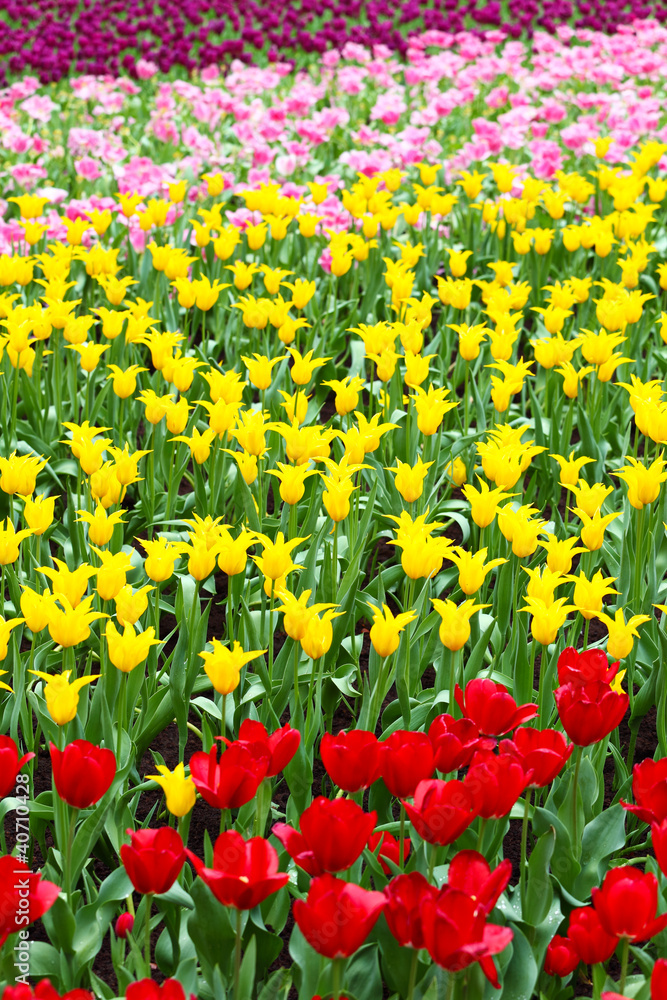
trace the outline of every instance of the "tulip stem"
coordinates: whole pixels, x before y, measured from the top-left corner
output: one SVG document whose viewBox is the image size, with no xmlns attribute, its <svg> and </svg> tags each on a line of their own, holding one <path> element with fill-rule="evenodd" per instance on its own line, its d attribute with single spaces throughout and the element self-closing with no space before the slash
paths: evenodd
<svg viewBox="0 0 667 1000">
<path fill-rule="evenodd" d="M 486 818 L 480 818 L 480 826 L 478 834 L 476 849 L 479 853 L 484 853 L 481 851 L 487 822 Z"/>
<path fill-rule="evenodd" d="M 72 850 L 77 814 L 77 809 L 72 808 L 69 824 L 65 855 L 64 863 L 65 867 L 65 886 L 68 905 L 73 911 L 72 895 L 73 891 L 72 880 Z M 65 805 L 66 813 L 69 806 Z"/>
<path fill-rule="evenodd" d="M 336 602 L 337 595 L 338 573 L 338 522 L 334 522 L 333 537 L 332 566 L 332 583 L 331 598 L 332 602 Z"/>
<path fill-rule="evenodd" d="M 274 655 L 274 592 L 275 582 L 272 578 L 269 601 L 269 627 L 268 650 L 269 689 L 269 695 L 271 694 L 273 677 Z"/>
<path fill-rule="evenodd" d="M 407 1000 L 413 1000 L 414 989 L 415 985 L 419 954 L 418 950 L 413 950 L 413 953 L 410 967 Z"/>
<path fill-rule="evenodd" d="M 532 798 L 532 788 L 528 787 L 525 796 L 523 820 L 522 825 L 521 847 L 520 870 L 520 893 L 522 917 L 525 921 L 525 906 L 527 867 L 527 846 L 528 822 L 531 798 Z"/>
<path fill-rule="evenodd" d="M 464 395 L 464 432 L 466 437 L 468 435 L 469 427 L 469 362 L 465 361 Z"/>
<path fill-rule="evenodd" d="M 577 747 L 575 757 L 575 767 L 573 779 L 572 810 L 572 842 L 573 850 L 577 852 L 578 836 L 578 812 L 577 805 L 579 773 L 583 754 L 583 747 Z"/>
<path fill-rule="evenodd" d="M 622 939 L 621 966 L 621 972 L 619 984 L 619 988 L 622 994 L 625 988 L 629 955 L 630 940 L 627 936 Z"/>
<path fill-rule="evenodd" d="M 234 957 L 234 1000 L 240 1000 L 239 992 L 240 988 L 241 947 L 242 943 L 242 930 L 241 926 L 242 916 L 242 911 L 237 908 L 236 915 L 235 946 Z"/>
<path fill-rule="evenodd" d="M 118 714 L 117 743 L 116 757 L 118 766 L 120 766 L 121 757 L 122 739 L 123 730 L 125 725 L 127 690 L 127 674 L 122 673 L 120 680 L 119 705 Z"/>
<path fill-rule="evenodd" d="M 399 848 L 399 865 L 402 870 L 404 865 L 405 851 L 405 827 L 406 811 L 403 803 L 401 800 L 400 809 L 400 833 L 399 837 L 400 841 Z"/>
<path fill-rule="evenodd" d="M 332 965 L 332 976 L 333 996 L 334 1000 L 339 1000 L 341 988 L 341 959 L 334 959 Z"/>
<path fill-rule="evenodd" d="M 435 843 L 431 845 L 430 861 L 429 859 L 428 880 L 430 884 L 433 880 L 433 876 L 435 865 L 436 856 L 437 850 L 437 846 Z"/>
<path fill-rule="evenodd" d="M 146 916 L 144 928 L 144 955 L 146 976 L 151 977 L 151 914 L 153 894 L 149 892 L 146 896 Z"/>
</svg>

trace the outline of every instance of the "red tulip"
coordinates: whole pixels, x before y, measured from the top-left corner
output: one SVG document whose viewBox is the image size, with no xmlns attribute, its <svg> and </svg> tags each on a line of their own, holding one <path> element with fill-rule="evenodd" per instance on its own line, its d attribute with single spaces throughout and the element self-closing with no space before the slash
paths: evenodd
<svg viewBox="0 0 667 1000">
<path fill-rule="evenodd" d="M 632 784 L 633 794 L 636 804 L 632 805 L 620 800 L 623 807 L 632 812 L 646 823 L 660 823 L 667 818 L 667 757 L 656 761 L 648 758 L 633 767 L 633 780 Z"/>
<path fill-rule="evenodd" d="M 254 837 L 246 841 L 237 831 L 231 830 L 219 835 L 214 846 L 213 868 L 207 868 L 201 860 L 188 850 L 187 854 L 199 876 L 223 905 L 232 906 L 240 910 L 252 909 L 285 885 L 288 880 L 287 873 L 278 873 L 278 855 L 272 845 L 262 837 Z"/>
<path fill-rule="evenodd" d="M 392 795 L 399 797 L 412 797 L 419 782 L 432 776 L 435 768 L 433 750 L 429 738 L 424 733 L 399 730 L 380 743 L 380 770 L 382 778 Z"/>
<path fill-rule="evenodd" d="M 377 857 L 385 874 L 389 875 L 392 871 L 389 867 L 383 860 L 383 858 L 389 858 L 395 865 L 400 865 L 400 844 L 399 840 L 387 831 L 372 833 L 368 840 L 367 847 L 371 852 L 375 852 L 379 844 L 381 845 Z M 404 861 L 408 857 L 411 846 L 407 837 L 404 841 Z"/>
<path fill-rule="evenodd" d="M 568 931 L 568 937 L 574 946 L 580 958 L 585 964 L 590 965 L 607 961 L 615 951 L 619 941 L 618 937 L 607 933 L 600 922 L 599 914 L 590 906 L 573 909 L 570 915 Z"/>
<path fill-rule="evenodd" d="M 8 936 L 36 921 L 53 905 L 61 890 L 53 883 L 42 879 L 40 872 L 31 872 L 25 863 L 10 855 L 0 857 L 0 918 L 0 948 Z"/>
<path fill-rule="evenodd" d="M 422 925 L 425 946 L 434 961 L 451 972 L 459 972 L 478 961 L 484 973 L 494 986 L 500 986 L 492 956 L 501 952 L 512 940 L 514 932 L 509 928 L 486 923 L 486 916 L 475 900 L 460 890 L 445 886 L 435 898 L 426 897 L 421 905 Z"/>
<path fill-rule="evenodd" d="M 480 733 L 489 736 L 501 736 L 538 714 L 538 706 L 532 703 L 518 707 L 514 699 L 508 692 L 506 687 L 487 678 L 476 678 L 468 683 L 464 693 L 458 684 L 455 688 L 455 698 L 464 716 L 470 718 L 478 728 Z"/>
<path fill-rule="evenodd" d="M 655 962 L 651 978 L 651 1000 L 664 1000 L 667 995 L 667 959 L 661 958 Z"/>
<path fill-rule="evenodd" d="M 116 772 L 116 760 L 113 751 L 98 747 L 82 738 L 69 743 L 62 752 L 52 742 L 50 745 L 53 779 L 58 795 L 70 805 L 78 809 L 84 809 L 98 802 L 112 785 Z"/>
<path fill-rule="evenodd" d="M 415 791 L 413 805 L 403 802 L 409 818 L 415 829 L 422 838 L 428 842 L 442 845 L 452 843 L 474 820 L 479 813 L 472 793 L 465 783 L 456 779 L 448 781 L 432 779 L 420 782 Z"/>
<path fill-rule="evenodd" d="M 598 649 L 590 649 L 579 653 L 572 647 L 566 647 L 559 656 L 557 667 L 559 686 L 569 683 L 584 685 L 598 681 L 608 684 L 612 681 L 618 670 L 620 663 L 616 662 L 610 664 L 606 653 Z"/>
<path fill-rule="evenodd" d="M 125 912 L 118 917 L 115 924 L 114 931 L 118 938 L 125 939 L 132 932 L 134 925 L 134 917 L 131 913 Z"/>
<path fill-rule="evenodd" d="M 465 893 L 475 899 L 479 908 L 488 915 L 494 908 L 501 894 L 509 883 L 512 872 L 512 862 L 507 858 L 492 870 L 484 857 L 475 850 L 464 850 L 457 853 L 450 862 L 448 873 L 448 885 Z"/>
<path fill-rule="evenodd" d="M 524 771 L 522 764 L 508 754 L 499 756 L 486 752 L 476 754 L 464 780 L 464 784 L 470 791 L 475 801 L 477 813 L 484 819 L 498 818 L 508 815 L 530 781 L 532 776 Z"/>
<path fill-rule="evenodd" d="M 15 985 L 7 985 L 2 994 L 2 1000 L 93 1000 L 93 995 L 90 991 L 80 988 L 76 988 L 62 995 L 53 987 L 49 979 L 42 979 L 33 987 L 29 984 L 20 982 Z"/>
<path fill-rule="evenodd" d="M 446 774 L 468 766 L 477 749 L 493 750 L 495 746 L 495 740 L 480 738 L 478 728 L 472 720 L 467 718 L 457 719 L 447 713 L 436 717 L 430 725 L 428 733 L 434 752 L 436 770 Z"/>
<path fill-rule="evenodd" d="M 427 897 L 435 897 L 439 894 L 435 886 L 430 885 L 424 876 L 415 871 L 408 874 L 399 875 L 390 881 L 383 891 L 387 902 L 383 913 L 390 931 L 401 947 L 409 947 L 418 950 L 424 947 L 421 916 L 421 903 Z"/>
<path fill-rule="evenodd" d="M 651 835 L 655 856 L 659 866 L 664 875 L 667 870 L 667 820 L 664 820 L 660 823 L 653 823 L 651 826 Z"/>
<path fill-rule="evenodd" d="M 369 787 L 378 779 L 380 772 L 380 752 L 377 738 L 373 733 L 363 730 L 352 730 L 348 732 L 342 731 L 335 736 L 325 732 L 320 744 L 320 756 L 327 772 L 335 784 L 349 794 Z"/>
<path fill-rule="evenodd" d="M 261 782 L 266 776 L 270 758 L 267 748 L 262 751 L 263 744 L 254 743 L 250 745 L 235 742 L 226 749 L 218 761 L 216 745 L 213 746 L 208 754 L 202 751 L 195 752 L 190 759 L 191 776 L 197 790 L 210 805 L 218 809 L 236 808 L 242 806 L 254 797 Z"/>
<path fill-rule="evenodd" d="M 299 731 L 291 727 L 289 723 L 269 734 L 266 728 L 261 722 L 247 719 L 241 723 L 237 740 L 232 742 L 250 747 L 254 744 L 261 744 L 269 758 L 265 777 L 272 777 L 276 775 L 286 767 L 295 755 L 300 743 L 301 736 Z M 225 739 L 224 742 L 230 745 L 232 741 Z"/>
<path fill-rule="evenodd" d="M 580 960 L 579 954 L 569 938 L 558 935 L 555 935 L 547 947 L 544 965 L 544 970 L 547 975 L 564 978 L 573 972 Z"/>
<path fill-rule="evenodd" d="M 561 722 L 570 739 L 578 746 L 584 747 L 600 741 L 619 725 L 624 716 L 629 704 L 627 692 L 617 693 L 609 685 L 599 681 L 588 684 L 566 684 L 556 689 L 554 695 L 556 705 Z"/>
<path fill-rule="evenodd" d="M 147 978 L 129 984 L 126 991 L 126 1000 L 185 1000 L 185 993 L 182 984 L 177 980 L 171 978 L 165 979 L 161 985 L 152 980 Z M 194 995 L 190 994 L 190 1000 L 194 1000 Z"/>
<path fill-rule="evenodd" d="M 295 899 L 293 906 L 294 919 L 308 942 L 318 954 L 331 959 L 351 956 L 366 940 L 386 904 L 386 899 L 383 893 L 363 889 L 353 883 L 347 883 L 329 874 L 325 874 L 312 880 L 306 901 Z"/>
<path fill-rule="evenodd" d="M 603 927 L 608 934 L 628 939 L 632 942 L 641 942 L 649 940 L 667 926 L 667 914 L 656 917 L 658 898 L 658 883 L 656 877 L 650 872 L 644 873 L 631 866 L 623 866 L 609 870 L 605 877 L 601 888 L 593 888 L 591 895 L 593 905 Z"/>
<path fill-rule="evenodd" d="M 15 741 L 9 736 L 0 736 L 0 799 L 12 793 L 16 784 L 16 778 L 23 765 L 33 758 L 36 754 L 29 752 L 19 759 L 19 753 Z"/>
<path fill-rule="evenodd" d="M 348 869 L 357 859 L 363 850 L 376 824 L 377 816 L 375 812 L 367 813 L 351 799 L 330 799 L 320 796 L 300 815 L 301 835 L 285 824 L 278 823 L 273 826 L 273 832 L 297 864 L 310 874 L 316 875 L 325 872 L 336 872 Z"/>
<path fill-rule="evenodd" d="M 499 749 L 501 754 L 509 754 L 519 759 L 524 770 L 532 772 L 530 787 L 543 787 L 551 783 L 556 776 L 560 772 L 571 755 L 574 748 L 572 744 L 568 744 L 562 733 L 553 729 L 539 730 L 527 727 L 521 727 L 515 731 L 512 740 L 502 740 Z"/>
<path fill-rule="evenodd" d="M 185 861 L 185 849 L 181 838 L 177 831 L 167 826 L 155 829 L 127 830 L 131 838 L 131 844 L 123 844 L 120 849 L 121 858 L 129 877 L 137 891 L 143 894 L 160 894 L 166 892 L 173 884 L 181 870 Z"/>
<path fill-rule="evenodd" d="M 601 1000 L 631 1000 L 627 996 L 614 992 L 605 992 L 601 994 Z"/>
</svg>

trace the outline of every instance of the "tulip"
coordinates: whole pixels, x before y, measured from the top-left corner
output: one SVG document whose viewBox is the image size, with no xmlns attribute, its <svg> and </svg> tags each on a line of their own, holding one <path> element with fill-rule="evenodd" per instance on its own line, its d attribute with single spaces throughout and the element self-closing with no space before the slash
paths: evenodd
<svg viewBox="0 0 667 1000">
<path fill-rule="evenodd" d="M 662 1000 L 667 994 L 667 959 L 659 958 L 654 965 L 651 980 L 651 1000 Z"/>
<path fill-rule="evenodd" d="M 243 651 L 239 642 L 235 642 L 232 648 L 227 647 L 214 637 L 211 641 L 213 648 L 212 652 L 205 651 L 198 654 L 204 661 L 204 669 L 215 690 L 224 696 L 229 694 L 236 689 L 240 680 L 240 672 L 243 666 L 260 656 L 264 655 L 267 650 L 253 650 L 247 653 Z"/>
<path fill-rule="evenodd" d="M 565 978 L 575 970 L 580 960 L 579 954 L 571 941 L 566 937 L 555 935 L 548 945 L 544 965 L 544 970 L 547 975 Z"/>
<path fill-rule="evenodd" d="M 657 761 L 648 758 L 634 766 L 633 773 L 632 789 L 636 805 L 631 805 L 621 800 L 623 807 L 637 815 L 643 822 L 661 824 L 667 817 L 667 758 L 662 758 Z"/>
<path fill-rule="evenodd" d="M 526 727 L 521 727 L 515 731 L 511 741 L 505 739 L 500 745 L 500 754 L 510 754 L 519 760 L 525 772 L 532 772 L 529 787 L 534 788 L 548 786 L 565 766 L 573 751 L 573 744 L 567 744 L 563 734 L 554 729 L 538 730 Z"/>
<path fill-rule="evenodd" d="M 55 722 L 61 726 L 71 721 L 76 716 L 79 700 L 79 691 L 86 685 L 98 679 L 100 675 L 86 675 L 69 683 L 69 678 L 72 672 L 68 670 L 59 675 L 50 675 L 44 672 L 32 670 L 31 672 L 45 682 L 44 695 L 49 713 Z"/>
<path fill-rule="evenodd" d="M 530 782 L 532 775 L 525 772 L 522 763 L 507 754 L 496 756 L 491 752 L 479 751 L 475 756 L 463 782 L 471 793 L 475 802 L 476 811 L 485 820 L 507 816 L 514 805 Z"/>
<path fill-rule="evenodd" d="M 367 845 L 368 850 L 373 853 L 377 852 L 377 857 L 383 871 L 386 875 L 390 875 L 392 870 L 384 859 L 391 860 L 395 866 L 399 866 L 402 864 L 401 851 L 401 841 L 386 831 L 373 832 L 369 837 Z M 409 854 L 411 844 L 404 842 L 403 846 L 405 857 Z"/>
<path fill-rule="evenodd" d="M 34 533 L 31 528 L 21 530 L 16 532 L 9 518 L 7 518 L 6 528 L 2 526 L 2 522 L 0 522 L 0 565 L 5 566 L 13 563 L 18 559 L 19 553 L 19 545 L 23 540 Z"/>
<path fill-rule="evenodd" d="M 492 957 L 504 950 L 513 938 L 512 929 L 486 923 L 486 915 L 474 899 L 458 889 L 447 886 L 437 896 L 425 898 L 421 906 L 422 926 L 425 946 L 434 961 L 439 965 L 453 973 L 463 970 L 478 960 L 484 973 L 494 987 L 500 986 Z"/>
<path fill-rule="evenodd" d="M 424 941 L 421 917 L 421 907 L 424 899 L 437 897 L 439 891 L 428 882 L 422 874 L 416 871 L 409 874 L 402 874 L 391 880 L 384 890 L 386 905 L 383 912 L 390 931 L 401 947 L 408 947 L 418 950 L 424 948 Z"/>
<path fill-rule="evenodd" d="M 85 809 L 99 801 L 110 787 L 116 774 L 116 758 L 111 750 L 98 747 L 83 739 L 78 739 L 69 744 L 61 751 L 51 742 L 50 749 L 54 784 L 61 799 L 77 809 Z"/>
<path fill-rule="evenodd" d="M 591 683 L 577 685 L 568 683 L 557 688 L 554 693 L 554 697 L 560 720 L 568 736 L 577 746 L 584 747 L 600 741 L 619 725 L 630 703 L 627 693 L 619 693 L 603 682 L 596 681 Z"/>
<path fill-rule="evenodd" d="M 651 836 L 656 859 L 663 874 L 667 868 L 667 819 L 661 822 L 653 822 L 651 826 Z"/>
<path fill-rule="evenodd" d="M 312 874 L 343 871 L 351 867 L 364 849 L 376 824 L 377 816 L 375 812 L 367 813 L 351 799 L 328 799 L 319 795 L 300 816 L 301 835 L 297 834 L 290 826 L 280 823 L 274 825 L 273 832 L 300 867 Z"/>
<path fill-rule="evenodd" d="M 491 605 L 485 604 L 475 604 L 474 600 L 467 600 L 458 606 L 451 600 L 444 601 L 432 598 L 431 602 L 441 618 L 441 624 L 439 630 L 439 638 L 443 645 L 452 652 L 456 652 L 463 647 L 470 637 L 471 630 L 469 622 L 474 613 Z M 487 568 L 492 568 L 490 563 Z"/>
<path fill-rule="evenodd" d="M 24 862 L 10 855 L 0 856 L 0 897 L 3 901 L 3 905 L 0 909 L 0 949 L 4 944 L 7 937 L 39 919 L 54 903 L 61 890 L 55 884 L 42 879 L 40 873 L 31 871 Z"/>
<path fill-rule="evenodd" d="M 591 649 L 579 652 L 572 647 L 566 647 L 559 656 L 557 666 L 559 685 L 570 683 L 577 684 L 586 684 L 597 681 L 610 685 L 618 670 L 619 666 L 618 662 L 610 664 L 605 652 L 598 649 Z"/>
<path fill-rule="evenodd" d="M 124 939 L 132 932 L 134 925 L 134 916 L 128 912 L 123 912 L 117 919 L 114 928 L 114 932 L 118 938 Z"/>
<path fill-rule="evenodd" d="M 380 754 L 380 773 L 391 794 L 398 797 L 414 796 L 417 785 L 423 780 L 431 777 L 435 768 L 433 749 L 428 736 L 423 733 L 398 730 L 379 744 Z"/>
<path fill-rule="evenodd" d="M 658 882 L 654 874 L 649 872 L 644 873 L 631 866 L 621 866 L 607 871 L 601 888 L 593 888 L 591 894 L 593 906 L 603 928 L 607 934 L 636 943 L 646 941 L 653 937 L 667 926 L 667 913 L 656 917 L 656 911 L 658 900 Z"/>
<path fill-rule="evenodd" d="M 135 591 L 130 585 L 125 585 L 118 593 L 115 598 L 116 617 L 120 625 L 124 627 L 128 624 L 134 625 L 147 609 L 148 605 L 148 594 L 155 589 L 148 584 Z"/>
<path fill-rule="evenodd" d="M 202 751 L 195 752 L 190 759 L 191 776 L 198 791 L 208 804 L 220 809 L 237 808 L 249 801 L 254 797 L 261 782 L 266 775 L 268 763 L 268 754 L 262 746 L 260 757 L 242 744 L 237 743 L 231 745 L 217 761 L 217 749 L 214 745 L 208 754 Z M 253 751 L 257 745 L 252 743 Z"/>
<path fill-rule="evenodd" d="M 59 498 L 55 496 L 46 497 L 42 493 L 33 500 L 28 496 L 23 497 L 24 503 L 23 516 L 28 526 L 36 536 L 41 536 L 53 522 L 54 514 L 55 500 Z"/>
<path fill-rule="evenodd" d="M 109 659 L 115 667 L 124 673 L 128 673 L 141 663 L 145 661 L 149 653 L 151 646 L 161 644 L 155 638 L 155 629 L 151 626 L 146 630 L 137 634 L 133 625 L 127 623 L 121 636 L 113 622 L 108 620 L 105 631 L 107 641 Z"/>
<path fill-rule="evenodd" d="M 459 837 L 475 819 L 478 814 L 476 801 L 470 789 L 464 782 L 456 780 L 446 781 L 433 779 L 420 781 L 414 792 L 414 805 L 403 802 L 409 818 L 418 834 L 428 843 L 445 845 L 451 843 Z"/>
<path fill-rule="evenodd" d="M 125 552 L 121 552 L 114 554 L 91 545 L 91 549 L 95 552 L 102 564 L 98 569 L 96 580 L 96 591 L 103 600 L 114 600 L 118 594 L 126 585 L 126 575 L 132 568 L 131 556 Z"/>
<path fill-rule="evenodd" d="M 320 755 L 326 771 L 337 786 L 348 793 L 354 793 L 369 787 L 376 781 L 380 774 L 380 748 L 377 738 L 373 733 L 363 730 L 342 731 L 336 736 L 326 732 L 323 736 L 320 745 Z"/>
<path fill-rule="evenodd" d="M 305 938 L 318 954 L 330 959 L 348 957 L 358 950 L 365 941 L 386 905 L 386 899 L 383 893 L 363 889 L 352 883 L 346 883 L 328 873 L 312 880 L 306 901 L 298 899 L 293 902 L 294 919 Z"/>
<path fill-rule="evenodd" d="M 375 650 L 381 658 L 385 658 L 393 654 L 399 647 L 399 636 L 408 624 L 417 618 L 417 613 L 413 610 L 394 616 L 388 606 L 383 604 L 381 612 L 369 603 L 373 613 L 373 624 L 370 631 L 370 640 Z"/>
<path fill-rule="evenodd" d="M 495 740 L 480 738 L 478 728 L 472 720 L 466 718 L 455 720 L 450 714 L 442 714 L 434 719 L 429 728 L 428 735 L 433 748 L 436 769 L 444 774 L 469 766 L 476 749 L 492 750 L 495 745 Z"/>
<path fill-rule="evenodd" d="M 46 588 L 41 594 L 24 585 L 20 600 L 20 607 L 27 626 L 33 633 L 39 633 L 47 626 L 54 600 L 56 600 Z"/>
<path fill-rule="evenodd" d="M 183 866 L 186 856 L 183 842 L 178 832 L 170 827 L 161 827 L 156 829 L 126 830 L 131 838 L 131 843 L 122 845 L 120 849 L 121 860 L 136 891 L 145 895 L 165 893 L 173 885 Z"/>
<path fill-rule="evenodd" d="M 57 592 L 49 613 L 48 627 L 49 633 L 54 642 L 66 649 L 85 641 L 90 637 L 90 625 L 93 621 L 110 617 L 105 613 L 97 612 L 90 610 L 95 595 L 91 595 L 73 606 L 63 594 Z"/>
<path fill-rule="evenodd" d="M 512 874 L 512 862 L 507 858 L 492 870 L 484 857 L 476 851 L 464 850 L 457 853 L 451 861 L 448 873 L 448 885 L 465 893 L 475 899 L 479 908 L 488 915 L 494 908 L 502 892 L 506 889 Z"/>
<path fill-rule="evenodd" d="M 19 772 L 28 761 L 35 757 L 34 753 L 30 752 L 19 758 L 19 752 L 16 744 L 10 736 L 2 735 L 0 739 L 0 798 L 4 798 L 12 792 L 16 784 L 16 778 Z"/>
<path fill-rule="evenodd" d="M 633 637 L 639 637 L 638 626 L 652 619 L 647 615 L 632 615 L 626 624 L 623 609 L 618 609 L 613 618 L 602 612 L 597 613 L 596 617 L 607 625 L 608 631 L 608 637 L 607 648 L 609 655 L 616 659 L 626 658 L 631 652 L 633 647 Z"/>
<path fill-rule="evenodd" d="M 300 743 L 301 735 L 299 731 L 291 727 L 288 722 L 282 727 L 269 734 L 266 728 L 261 722 L 249 719 L 245 719 L 240 726 L 236 743 L 248 746 L 252 744 L 260 744 L 263 752 L 267 757 L 267 766 L 266 777 L 270 778 L 275 776 L 287 766 L 296 753 Z"/>
<path fill-rule="evenodd" d="M 167 978 L 160 985 L 151 979 L 147 978 L 128 984 L 125 994 L 126 1000 L 186 1000 L 185 990 L 179 980 Z M 193 994 L 190 994 L 190 1000 L 192 1000 Z"/>
<path fill-rule="evenodd" d="M 481 528 L 487 527 L 495 518 L 498 506 L 502 501 L 507 500 L 516 495 L 505 492 L 502 488 L 490 490 L 487 484 L 478 476 L 480 487 L 479 491 L 470 484 L 465 484 L 461 490 L 471 506 L 471 515 L 476 525 Z"/>
<path fill-rule="evenodd" d="M 313 660 L 316 660 L 327 653 L 331 646 L 333 638 L 332 620 L 343 613 L 329 609 L 323 612 L 322 616 L 315 614 L 310 618 L 304 635 L 300 643 L 305 654 Z"/>
<path fill-rule="evenodd" d="M 8 651 L 9 638 L 12 631 L 24 622 L 24 618 L 13 618 L 6 620 L 0 614 L 0 662 L 7 657 Z"/>
<path fill-rule="evenodd" d="M 263 902 L 268 896 L 282 888 L 288 880 L 288 874 L 278 872 L 278 856 L 276 850 L 262 837 L 253 837 L 247 841 L 234 829 L 220 835 L 215 842 L 213 856 L 213 867 L 209 868 L 190 851 L 186 852 L 197 873 L 223 905 L 233 907 L 239 910 L 249 910 Z"/>
<path fill-rule="evenodd" d="M 172 772 L 164 765 L 156 765 L 159 775 L 146 775 L 146 780 L 153 780 L 161 786 L 165 794 L 167 810 L 173 815 L 181 817 L 189 813 L 196 803 L 196 791 L 194 783 L 191 777 L 186 777 L 184 771 L 184 765 L 181 761 Z"/>
<path fill-rule="evenodd" d="M 90 991 L 80 988 L 76 988 L 65 993 L 61 996 L 51 984 L 49 979 L 44 978 L 34 986 L 20 980 L 15 986 L 6 986 L 2 994 L 2 1000 L 39 1000 L 94 1000 L 93 995 Z"/>
<path fill-rule="evenodd" d="M 487 678 L 476 678 L 467 684 L 465 693 L 456 685 L 455 698 L 464 716 L 470 718 L 477 726 L 480 732 L 489 736 L 500 736 L 515 728 L 538 714 L 538 706 L 532 703 L 518 707 L 515 701 L 509 694 L 506 687 Z"/>
</svg>

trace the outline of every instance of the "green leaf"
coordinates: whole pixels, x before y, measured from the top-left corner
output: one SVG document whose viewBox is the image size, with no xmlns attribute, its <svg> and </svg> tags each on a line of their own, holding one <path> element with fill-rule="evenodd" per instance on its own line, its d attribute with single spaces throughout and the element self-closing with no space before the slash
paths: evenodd
<svg viewBox="0 0 667 1000">
<path fill-rule="evenodd" d="M 549 912 L 553 896 L 553 889 L 550 873 L 550 862 L 554 851 L 556 840 L 556 832 L 553 826 L 538 839 L 529 858 L 526 889 L 525 914 L 522 914 L 524 921 L 534 926 L 538 926 L 546 917 Z"/>
</svg>

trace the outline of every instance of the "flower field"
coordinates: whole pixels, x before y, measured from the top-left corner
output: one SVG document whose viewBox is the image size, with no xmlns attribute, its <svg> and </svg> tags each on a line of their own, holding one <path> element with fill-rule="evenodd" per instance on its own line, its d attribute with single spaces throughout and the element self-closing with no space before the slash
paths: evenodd
<svg viewBox="0 0 667 1000">
<path fill-rule="evenodd" d="M 608 34 L 563 23 L 516 38 L 507 29 L 403 32 L 404 44 L 348 42 L 289 62 L 159 65 L 146 56 L 108 76 L 61 71 L 11 76 L 0 96 L 3 189 L 0 211 L 0 970 L 3 1000 L 160 1000 L 378 1000 L 570 1000 L 664 1000 L 667 996 L 667 403 L 663 381 L 667 371 L 667 30 L 656 20 L 637 20 Z"/>
</svg>

